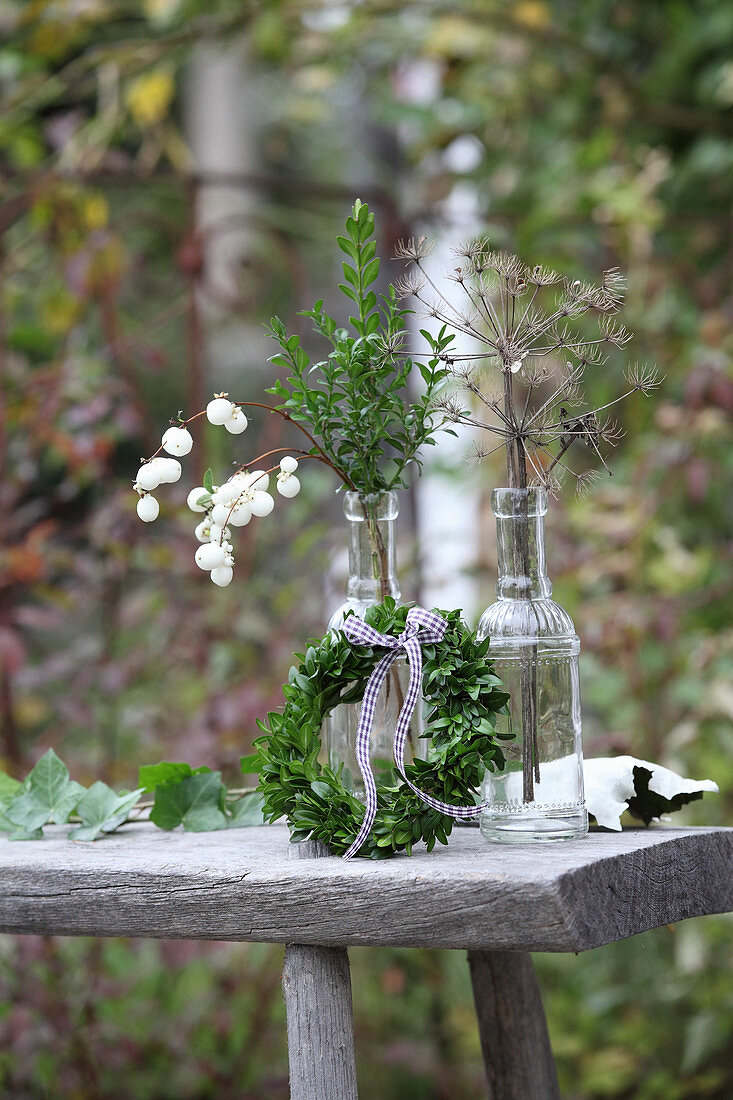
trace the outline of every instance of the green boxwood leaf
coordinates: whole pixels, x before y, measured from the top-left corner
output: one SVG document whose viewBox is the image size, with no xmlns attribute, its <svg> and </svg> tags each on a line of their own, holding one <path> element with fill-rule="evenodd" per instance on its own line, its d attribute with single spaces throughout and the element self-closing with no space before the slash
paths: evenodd
<svg viewBox="0 0 733 1100">
<path fill-rule="evenodd" d="M 260 758 L 258 753 L 242 756 L 240 759 L 240 766 L 243 774 L 251 774 L 259 772 Z"/>
</svg>

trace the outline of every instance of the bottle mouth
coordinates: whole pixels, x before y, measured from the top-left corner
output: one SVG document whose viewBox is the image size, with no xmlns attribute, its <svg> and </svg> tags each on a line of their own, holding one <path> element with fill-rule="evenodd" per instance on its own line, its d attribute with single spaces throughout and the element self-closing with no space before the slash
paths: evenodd
<svg viewBox="0 0 733 1100">
<path fill-rule="evenodd" d="M 537 487 L 528 488 L 498 488 L 493 490 L 491 500 L 492 510 L 496 518 L 514 519 L 519 518 L 534 518 L 544 516 L 547 511 L 547 490 Z"/>
<path fill-rule="evenodd" d="M 396 519 L 399 511 L 399 502 L 397 493 L 392 490 L 367 494 L 350 491 L 345 492 L 343 500 L 345 518 L 354 522 L 363 522 L 368 519 L 379 521 L 387 521 Z"/>
</svg>

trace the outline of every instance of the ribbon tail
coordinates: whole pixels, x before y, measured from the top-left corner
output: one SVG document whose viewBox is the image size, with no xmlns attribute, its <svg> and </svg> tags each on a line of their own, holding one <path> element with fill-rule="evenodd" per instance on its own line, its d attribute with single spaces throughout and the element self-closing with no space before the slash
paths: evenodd
<svg viewBox="0 0 733 1100">
<path fill-rule="evenodd" d="M 403 779 L 415 794 L 425 803 L 437 811 L 459 820 L 467 820 L 477 816 L 488 805 L 488 801 L 469 807 L 461 807 L 443 802 L 423 792 L 407 778 L 404 768 L 404 753 L 409 725 L 420 693 L 422 678 L 422 654 L 418 636 L 405 639 L 404 645 L 408 658 L 410 669 L 410 679 L 404 704 L 398 719 L 394 745 L 394 757 L 396 765 Z"/>
<path fill-rule="evenodd" d="M 404 756 L 406 743 L 412 718 L 420 693 L 422 682 L 422 655 L 419 638 L 415 635 L 404 639 L 403 646 L 408 658 L 409 670 L 409 680 L 405 698 L 396 723 L 394 742 L 394 761 L 400 773 L 404 779 Z"/>
<path fill-rule="evenodd" d="M 403 779 L 416 795 L 425 803 L 439 812 L 458 820 L 469 820 L 478 816 L 489 804 L 488 800 L 472 806 L 463 807 L 445 803 L 424 793 L 403 774 Z"/>
<path fill-rule="evenodd" d="M 380 660 L 375 667 L 368 682 L 361 709 L 356 739 L 356 757 L 364 783 L 366 800 L 365 813 L 360 829 L 355 839 L 343 856 L 343 859 L 350 859 L 358 852 L 371 830 L 377 811 L 377 789 L 370 761 L 371 735 L 377 698 L 385 678 L 397 655 L 397 650 L 390 650 Z"/>
</svg>

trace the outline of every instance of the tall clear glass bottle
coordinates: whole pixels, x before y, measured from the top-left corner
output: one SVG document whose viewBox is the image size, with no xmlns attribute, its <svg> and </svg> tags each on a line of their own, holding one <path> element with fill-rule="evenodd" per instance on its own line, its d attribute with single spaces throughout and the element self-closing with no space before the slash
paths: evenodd
<svg viewBox="0 0 733 1100">
<path fill-rule="evenodd" d="M 371 495 L 348 492 L 344 495 L 344 511 L 348 524 L 349 575 L 344 603 L 333 613 L 328 624 L 328 630 L 339 629 L 348 610 L 362 617 L 368 608 L 382 602 L 386 595 L 391 595 L 399 604 L 401 593 L 396 575 L 395 529 L 399 506 L 397 493 L 390 491 Z M 408 682 L 409 671 L 405 657 L 398 657 L 377 699 L 371 743 L 371 763 L 376 779 L 392 767 L 394 732 Z M 325 758 L 333 768 L 343 765 L 342 781 L 357 797 L 363 798 L 364 792 L 355 752 L 356 738 L 361 703 L 338 705 L 326 720 L 322 733 Z M 419 704 L 413 717 L 406 755 L 409 763 L 412 748 L 421 734 L 422 724 L 421 708 Z"/>
<path fill-rule="evenodd" d="M 512 737 L 503 743 L 507 763 L 504 772 L 485 773 L 481 797 L 490 802 L 480 818 L 481 832 L 489 841 L 507 843 L 570 839 L 584 836 L 588 829 L 588 817 L 584 802 L 579 671 L 580 644 L 569 614 L 551 599 L 552 585 L 546 573 L 544 519 L 547 509 L 547 493 L 539 488 L 494 490 L 491 501 L 497 524 L 498 560 L 497 601 L 482 614 L 478 629 L 479 638 L 490 637 L 490 654 L 510 696 L 508 717 L 498 729 Z"/>
</svg>

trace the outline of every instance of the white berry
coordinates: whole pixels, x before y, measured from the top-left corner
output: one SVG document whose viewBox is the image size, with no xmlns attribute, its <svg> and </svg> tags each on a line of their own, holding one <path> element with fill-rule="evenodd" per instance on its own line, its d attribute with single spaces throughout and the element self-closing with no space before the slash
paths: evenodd
<svg viewBox="0 0 733 1100">
<path fill-rule="evenodd" d="M 178 427 L 172 426 L 166 430 L 162 437 L 162 447 L 168 454 L 176 456 L 185 456 L 191 451 L 193 444 L 193 440 L 189 431 L 184 427 Z"/>
<path fill-rule="evenodd" d="M 228 520 L 231 509 L 231 505 L 219 503 L 215 505 L 211 513 L 211 518 L 214 523 L 223 526 Z"/>
<path fill-rule="evenodd" d="M 205 520 L 201 521 L 195 529 L 195 535 L 199 542 L 204 543 L 211 541 L 211 522 L 207 517 Z"/>
<path fill-rule="evenodd" d="M 281 496 L 288 498 L 294 498 L 299 492 L 301 487 L 299 479 L 291 473 L 284 477 L 278 477 L 277 482 L 277 489 Z"/>
<path fill-rule="evenodd" d="M 257 490 L 254 494 L 250 507 L 253 515 L 259 517 L 264 517 L 270 514 L 274 507 L 274 499 L 268 492 Z"/>
<path fill-rule="evenodd" d="M 155 521 L 159 513 L 159 504 L 155 497 L 147 494 L 139 498 L 137 506 L 137 514 L 142 521 L 148 523 Z"/>
<path fill-rule="evenodd" d="M 225 424 L 231 418 L 234 408 L 234 404 L 224 397 L 215 398 L 207 404 L 206 415 L 209 422 L 214 425 L 220 426 Z"/>
<path fill-rule="evenodd" d="M 136 483 L 141 490 L 148 491 L 153 490 L 159 486 L 161 480 L 158 469 L 154 461 L 143 463 L 139 470 L 136 479 Z"/>
<path fill-rule="evenodd" d="M 234 435 L 238 435 L 244 432 L 248 425 L 248 420 L 246 416 L 238 406 L 234 406 L 231 415 L 224 425 L 227 431 Z"/>
<path fill-rule="evenodd" d="M 211 523 L 209 530 L 209 540 L 212 542 L 218 543 L 222 541 L 228 541 L 231 537 L 231 532 L 229 527 L 223 527 L 215 523 Z"/>
<path fill-rule="evenodd" d="M 269 482 L 269 477 L 266 471 L 262 470 L 256 470 L 247 475 L 247 484 L 249 488 L 264 491 L 268 490 Z"/>
<path fill-rule="evenodd" d="M 207 490 L 202 486 L 197 486 L 190 491 L 187 497 L 187 505 L 190 510 L 195 513 L 204 513 L 206 510 L 205 506 L 197 503 L 200 498 L 209 495 Z"/>
<path fill-rule="evenodd" d="M 226 587 L 231 583 L 233 576 L 233 570 L 231 564 L 222 564 L 211 571 L 210 575 L 213 582 L 220 587 Z"/>
<path fill-rule="evenodd" d="M 168 458 L 160 457 L 153 460 L 157 465 L 160 481 L 162 483 L 172 483 L 176 482 L 180 479 L 182 472 L 182 468 L 180 462 L 173 458 Z"/>
<path fill-rule="evenodd" d="M 200 545 L 196 552 L 195 557 L 196 564 L 202 569 L 210 571 L 225 563 L 226 553 L 224 548 L 214 543 L 211 542 Z"/>
<path fill-rule="evenodd" d="M 298 461 L 292 456 L 284 456 L 280 461 L 280 470 L 285 474 L 294 474 L 298 467 Z"/>
<path fill-rule="evenodd" d="M 242 490 L 241 483 L 236 483 L 233 478 L 220 487 L 216 495 L 215 504 L 231 504 L 240 494 Z"/>
<path fill-rule="evenodd" d="M 242 501 L 234 508 L 230 516 L 229 521 L 234 527 L 241 527 L 246 525 L 250 522 L 252 515 L 252 510 L 250 505 L 247 501 Z"/>
</svg>

